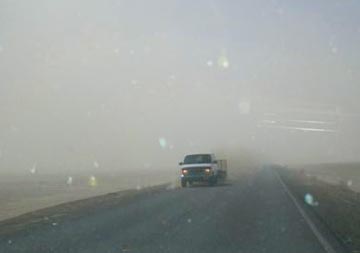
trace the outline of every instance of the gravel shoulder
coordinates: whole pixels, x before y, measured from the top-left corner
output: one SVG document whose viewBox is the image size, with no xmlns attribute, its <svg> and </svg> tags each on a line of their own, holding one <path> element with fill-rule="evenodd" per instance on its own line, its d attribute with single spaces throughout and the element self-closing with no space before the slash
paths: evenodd
<svg viewBox="0 0 360 253">
<path fill-rule="evenodd" d="M 295 170 L 280 168 L 278 170 L 281 176 L 293 193 L 322 224 L 325 227 L 332 232 L 339 242 L 341 244 L 350 252 L 360 252 L 360 193 L 354 191 L 345 184 L 332 184 L 311 176 L 302 169 Z"/>
</svg>

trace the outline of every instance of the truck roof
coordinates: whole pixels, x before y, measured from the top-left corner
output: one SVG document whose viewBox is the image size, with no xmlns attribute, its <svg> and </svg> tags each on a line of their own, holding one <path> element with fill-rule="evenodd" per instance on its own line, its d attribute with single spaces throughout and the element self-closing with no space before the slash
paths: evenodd
<svg viewBox="0 0 360 253">
<path fill-rule="evenodd" d="M 194 155 L 215 155 L 212 153 L 190 153 L 192 154 L 188 154 L 185 156 Z"/>
</svg>

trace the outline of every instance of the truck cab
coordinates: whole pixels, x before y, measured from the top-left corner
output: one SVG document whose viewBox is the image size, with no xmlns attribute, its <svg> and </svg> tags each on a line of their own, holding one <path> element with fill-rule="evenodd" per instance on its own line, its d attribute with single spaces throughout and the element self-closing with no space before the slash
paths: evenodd
<svg viewBox="0 0 360 253">
<path fill-rule="evenodd" d="M 180 175 L 181 182 L 181 186 L 185 188 L 188 184 L 192 185 L 195 182 L 206 182 L 210 185 L 216 185 L 219 179 L 226 179 L 226 160 L 216 160 L 215 154 L 207 153 L 202 154 L 190 154 L 185 156 L 183 161 L 179 163 L 181 172 L 181 177 Z"/>
</svg>

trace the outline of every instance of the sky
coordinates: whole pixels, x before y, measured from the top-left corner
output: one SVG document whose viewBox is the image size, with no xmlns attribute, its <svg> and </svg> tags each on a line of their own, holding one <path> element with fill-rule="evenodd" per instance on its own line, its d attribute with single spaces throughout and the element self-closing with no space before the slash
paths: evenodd
<svg viewBox="0 0 360 253">
<path fill-rule="evenodd" d="M 193 152 L 216 152 L 221 156 L 237 161 L 263 160 L 282 163 L 356 161 L 360 152 L 359 136 L 360 122 L 359 82 L 360 50 L 360 2 L 355 0 L 341 1 L 222 1 L 210 0 L 206 1 L 162 0 L 157 1 L 121 0 L 92 1 L 0 0 L 0 171 L 26 171 L 35 165 L 45 171 L 152 169 L 159 167 L 174 167 L 185 154 Z"/>
</svg>

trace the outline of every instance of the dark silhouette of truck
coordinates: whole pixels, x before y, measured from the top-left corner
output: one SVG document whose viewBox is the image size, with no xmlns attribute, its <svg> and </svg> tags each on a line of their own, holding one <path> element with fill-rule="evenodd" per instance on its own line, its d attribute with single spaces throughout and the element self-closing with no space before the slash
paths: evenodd
<svg viewBox="0 0 360 253">
<path fill-rule="evenodd" d="M 183 161 L 179 163 L 181 171 L 181 186 L 185 188 L 188 184 L 191 185 L 195 182 L 205 182 L 212 186 L 217 184 L 219 180 L 225 180 L 227 176 L 227 161 L 223 159 L 221 160 L 216 158 L 214 154 L 204 153 L 206 154 L 190 154 L 185 156 Z"/>
</svg>

